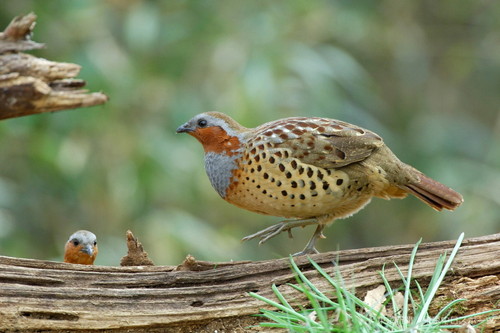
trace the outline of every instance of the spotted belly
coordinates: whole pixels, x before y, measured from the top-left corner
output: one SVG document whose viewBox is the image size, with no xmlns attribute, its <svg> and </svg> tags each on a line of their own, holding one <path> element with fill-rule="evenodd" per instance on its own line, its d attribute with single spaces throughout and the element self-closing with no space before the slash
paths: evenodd
<svg viewBox="0 0 500 333">
<path fill-rule="evenodd" d="M 308 218 L 329 215 L 333 218 L 344 217 L 350 215 L 368 203 L 371 197 L 364 191 L 358 191 L 355 187 L 361 188 L 364 184 L 353 184 L 348 174 L 340 169 L 325 169 L 302 163 L 297 159 L 293 158 L 279 159 L 272 154 L 261 153 L 257 159 L 244 159 L 234 171 L 232 185 L 228 188 L 225 199 L 229 202 L 242 208 L 263 214 L 291 218 Z"/>
</svg>

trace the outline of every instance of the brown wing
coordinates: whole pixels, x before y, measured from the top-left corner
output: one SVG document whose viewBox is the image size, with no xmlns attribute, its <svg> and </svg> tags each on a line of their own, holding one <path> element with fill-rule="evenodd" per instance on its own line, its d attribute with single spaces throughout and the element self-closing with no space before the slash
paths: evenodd
<svg viewBox="0 0 500 333">
<path fill-rule="evenodd" d="M 299 159 L 305 163 L 324 168 L 337 168 L 361 161 L 370 156 L 373 150 L 383 145 L 383 140 L 375 133 L 345 122 L 323 118 L 288 118 L 265 124 L 256 129 L 259 133 L 258 138 L 272 143 L 275 148 L 288 148 L 291 156 Z"/>
</svg>

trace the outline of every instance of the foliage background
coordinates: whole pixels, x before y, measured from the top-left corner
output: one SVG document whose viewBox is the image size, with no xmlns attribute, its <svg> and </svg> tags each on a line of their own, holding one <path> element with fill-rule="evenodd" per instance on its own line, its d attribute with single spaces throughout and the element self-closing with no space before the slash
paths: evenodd
<svg viewBox="0 0 500 333">
<path fill-rule="evenodd" d="M 43 1 L 16 0 L 0 2 L 0 24 L 3 29 L 13 17 L 33 11 L 38 15 L 34 38 L 48 47 L 33 54 L 53 60 L 78 63 L 83 66 L 80 76 L 88 82 L 88 90 L 105 92 L 111 99 L 105 106 L 8 120 L 0 123 L 0 255 L 60 260 L 65 241 L 74 230 L 89 229 L 98 235 L 100 251 L 96 264 L 116 266 L 126 251 L 124 236 L 127 229 L 133 230 L 157 264 L 177 264 L 189 253 L 203 260 L 234 260 L 276 258 L 301 250 L 314 229 L 297 230 L 293 241 L 282 235 L 259 247 L 255 241 L 241 244 L 239 239 L 280 220 L 237 209 L 219 198 L 204 173 L 202 147 L 188 135 L 175 135 L 175 128 L 199 112 L 214 110 L 224 111 L 248 127 L 286 116 L 326 116 L 351 122 L 378 132 L 401 159 L 464 194 L 465 204 L 455 212 L 436 212 L 414 199 L 386 201 L 375 199 L 367 208 L 347 220 L 337 222 L 326 231 L 327 239 L 318 244 L 321 251 L 415 242 L 422 237 L 426 241 L 453 239 L 463 230 L 468 238 L 500 231 L 500 1 L 463 0 L 423 1 L 228 1 L 47 0 Z"/>
</svg>

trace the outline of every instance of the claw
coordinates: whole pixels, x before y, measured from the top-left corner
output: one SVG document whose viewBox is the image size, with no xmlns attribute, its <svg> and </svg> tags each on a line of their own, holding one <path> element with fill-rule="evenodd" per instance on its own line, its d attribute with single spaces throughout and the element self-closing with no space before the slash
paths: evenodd
<svg viewBox="0 0 500 333">
<path fill-rule="evenodd" d="M 300 252 L 294 254 L 293 256 L 298 256 L 308 254 L 316 254 L 320 252 L 315 248 L 315 244 L 318 239 L 322 238 L 326 238 L 323 234 L 323 230 L 326 226 L 323 224 L 318 224 L 318 225 L 313 235 L 309 241 L 304 249 Z"/>
<path fill-rule="evenodd" d="M 318 239 L 322 239 L 326 238 L 323 233 L 323 229 L 325 228 L 325 224 L 319 224 L 316 219 L 308 219 L 306 220 L 289 220 L 278 223 L 260 231 L 251 235 L 244 237 L 242 241 L 250 240 L 256 238 L 260 238 L 259 245 L 263 244 L 268 240 L 272 238 L 285 231 L 287 231 L 289 237 L 293 239 L 292 229 L 296 227 L 304 227 L 312 224 L 316 224 L 317 226 L 316 230 L 304 249 L 300 252 L 293 254 L 293 256 L 298 256 L 308 254 L 316 254 L 320 252 L 315 248 L 315 244 Z"/>
<path fill-rule="evenodd" d="M 305 220 L 286 220 L 271 226 L 258 232 L 248 236 L 242 238 L 242 241 L 247 241 L 256 238 L 260 238 L 259 245 L 276 236 L 282 232 L 287 231 L 290 238 L 293 238 L 293 235 L 291 233 L 291 229 L 301 226 L 302 227 L 318 223 L 316 219 L 307 219 Z"/>
<path fill-rule="evenodd" d="M 299 252 L 293 254 L 292 256 L 295 256 L 308 255 L 321 253 L 314 247 L 310 249 L 305 249 Z"/>
</svg>

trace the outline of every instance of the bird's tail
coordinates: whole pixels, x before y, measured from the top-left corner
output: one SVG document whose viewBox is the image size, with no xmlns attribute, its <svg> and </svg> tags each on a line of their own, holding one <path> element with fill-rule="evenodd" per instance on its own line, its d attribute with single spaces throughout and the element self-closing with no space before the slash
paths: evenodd
<svg viewBox="0 0 500 333">
<path fill-rule="evenodd" d="M 404 189 L 418 198 L 436 210 L 441 211 L 442 209 L 453 210 L 457 208 L 463 201 L 462 195 L 446 186 L 420 173 L 420 181 L 402 186 Z"/>
</svg>

